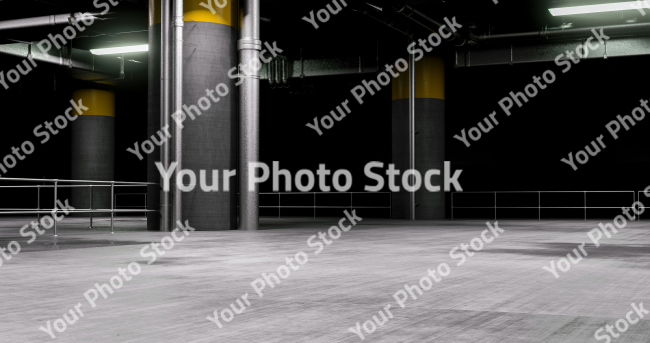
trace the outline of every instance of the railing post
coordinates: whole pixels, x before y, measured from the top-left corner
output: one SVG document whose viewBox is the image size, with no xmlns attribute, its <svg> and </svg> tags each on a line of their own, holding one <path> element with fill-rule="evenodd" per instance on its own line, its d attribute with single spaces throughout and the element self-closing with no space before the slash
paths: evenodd
<svg viewBox="0 0 650 343">
<path fill-rule="evenodd" d="M 541 193 L 542 192 L 538 191 L 538 220 L 541 220 Z"/>
<path fill-rule="evenodd" d="M 453 201 L 453 194 L 454 194 L 452 191 L 451 196 L 451 218 L 453 221 L 453 208 L 454 210 Z"/>
<path fill-rule="evenodd" d="M 91 211 L 90 214 L 90 229 L 92 229 L 93 223 L 93 215 L 92 211 L 93 203 L 93 187 L 94 186 L 90 185 L 90 201 L 89 210 Z"/>
<path fill-rule="evenodd" d="M 40 211 L 40 189 L 41 189 L 40 185 L 37 185 L 37 211 Z M 37 222 L 40 222 L 40 213 L 38 213 L 37 216 Z"/>
<path fill-rule="evenodd" d="M 641 198 L 641 193 L 640 191 L 636 194 L 635 195 L 637 200 L 635 201 L 639 201 Z M 641 221 L 641 213 L 639 213 L 636 217 L 637 222 L 638 221 Z"/>
<path fill-rule="evenodd" d="M 111 234 L 115 233 L 114 232 L 114 207 L 115 203 L 114 198 L 114 181 L 111 181 Z"/>
<path fill-rule="evenodd" d="M 54 218 L 53 216 L 54 226 L 54 236 L 57 237 L 57 223 L 56 216 L 57 196 L 58 186 L 58 182 L 55 178 L 54 185 L 54 205 L 53 210 Z"/>
<path fill-rule="evenodd" d="M 584 191 L 584 220 L 586 220 L 586 208 L 587 210 L 586 203 L 586 191 Z"/>
</svg>

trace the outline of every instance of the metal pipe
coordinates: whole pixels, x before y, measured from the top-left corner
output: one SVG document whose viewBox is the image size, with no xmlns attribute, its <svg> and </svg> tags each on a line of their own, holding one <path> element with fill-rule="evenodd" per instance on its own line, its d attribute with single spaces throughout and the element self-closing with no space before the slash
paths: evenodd
<svg viewBox="0 0 650 343">
<path fill-rule="evenodd" d="M 161 0 L 161 128 L 169 127 L 170 103 L 169 99 L 170 91 L 170 38 L 170 17 L 169 13 L 170 5 L 170 0 Z M 171 208 L 171 195 L 170 191 L 165 192 L 161 188 L 161 206 L 160 210 L 161 218 L 160 231 L 165 232 L 171 231 L 172 215 Z M 166 169 L 170 164 L 170 144 L 163 144 L 161 147 L 161 160 L 162 164 Z"/>
<path fill-rule="evenodd" d="M 124 79 L 124 72 L 123 59 L 119 60 L 114 60 L 106 56 L 95 56 L 90 51 L 62 46 L 59 50 L 55 47 L 44 53 L 37 48 L 38 41 L 30 43 L 24 43 L 4 44 L 0 45 L 0 54 L 3 54 L 28 59 L 33 66 L 37 66 L 36 62 L 41 62 L 57 66 L 61 66 L 71 71 L 85 71 L 82 73 L 72 73 L 71 75 L 76 78 L 88 81 L 94 81 L 118 79 Z"/>
<path fill-rule="evenodd" d="M 409 167 L 411 170 L 415 170 L 415 99 L 415 54 L 410 54 L 409 57 Z M 409 195 L 409 211 L 411 220 L 415 220 L 415 192 L 413 189 Z M 414 175 L 411 175 L 411 185 L 415 185 L 414 179 Z"/>
<path fill-rule="evenodd" d="M 552 28 L 545 28 L 539 31 L 525 32 L 509 33 L 493 35 L 490 34 L 476 35 L 470 30 L 468 36 L 472 41 L 482 43 L 510 41 L 520 41 L 544 39 L 551 39 L 574 38 L 582 36 L 584 37 L 593 36 L 592 30 L 598 30 L 602 29 L 605 34 L 614 36 L 618 35 L 641 32 L 647 32 L 650 28 L 650 23 L 636 23 L 634 24 L 623 24 L 603 26 L 594 27 L 576 28 L 567 29 L 562 27 Z"/>
<path fill-rule="evenodd" d="M 239 169 L 240 173 L 239 192 L 239 228 L 246 230 L 257 230 L 259 226 L 259 188 L 257 184 L 253 184 L 253 190 L 249 190 L 248 181 L 253 176 L 255 171 L 249 169 L 250 162 L 259 162 L 259 70 L 250 67 L 249 74 L 242 75 L 244 81 L 241 85 L 239 101 L 240 109 L 240 150 Z M 243 0 L 241 4 L 242 17 L 240 36 L 237 46 L 239 51 L 240 63 L 244 65 L 249 65 L 249 61 L 259 61 L 259 53 L 261 49 L 260 32 L 260 11 L 259 0 Z"/>
<path fill-rule="evenodd" d="M 183 6 L 183 0 L 174 0 L 173 17 L 173 80 L 173 100 L 172 108 L 174 113 L 182 111 L 183 99 Z M 173 121 L 175 135 L 171 138 L 174 143 L 174 156 L 177 163 L 177 174 L 182 168 L 182 126 Z M 178 187 L 174 187 L 173 202 L 173 217 L 171 221 L 171 225 L 182 219 L 182 192 Z M 169 227 L 170 232 L 173 228 Z"/>
<path fill-rule="evenodd" d="M 412 7 L 407 5 L 398 10 L 398 9 L 393 8 L 396 12 L 401 14 L 406 17 L 410 20 L 432 32 L 439 32 L 440 28 L 445 25 L 429 17 L 423 13 L 417 10 Z M 466 41 L 465 37 L 462 36 L 459 32 L 455 32 L 447 28 L 447 32 L 453 35 L 453 39 L 445 39 L 451 41 L 457 41 L 459 42 L 458 46 L 462 46 Z M 434 26 L 434 28 L 429 27 L 423 23 L 413 18 L 413 14 L 417 15 Z"/>
<path fill-rule="evenodd" d="M 369 9 L 365 8 L 365 9 L 352 8 L 352 10 L 356 11 L 369 17 L 403 34 L 410 38 L 414 37 L 412 33 L 407 30 L 402 29 L 398 28 L 391 22 L 380 18 L 369 13 Z"/>
<path fill-rule="evenodd" d="M 4 30 L 28 28 L 59 25 L 71 24 L 71 20 L 77 21 L 81 19 L 82 13 L 78 12 L 72 13 L 35 17 L 0 21 L 0 31 Z"/>
</svg>

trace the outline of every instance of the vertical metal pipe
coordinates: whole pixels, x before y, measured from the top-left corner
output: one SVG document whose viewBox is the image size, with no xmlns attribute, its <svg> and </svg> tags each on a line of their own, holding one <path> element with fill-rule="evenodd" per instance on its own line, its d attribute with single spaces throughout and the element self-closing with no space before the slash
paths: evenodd
<svg viewBox="0 0 650 343">
<path fill-rule="evenodd" d="M 239 186 L 240 190 L 239 203 L 239 228 L 245 230 L 257 230 L 259 226 L 259 188 L 256 183 L 250 192 L 248 182 L 252 177 L 255 171 L 249 169 L 249 162 L 259 162 L 259 71 L 254 68 L 248 68 L 242 76 L 244 81 L 241 85 L 239 101 L 240 111 L 240 132 L 239 139 L 240 151 L 239 170 L 240 179 Z M 240 38 L 237 45 L 241 64 L 248 65 L 249 61 L 260 64 L 259 53 L 261 49 L 261 42 L 259 38 L 260 16 L 259 0 L 245 0 L 241 2 L 242 20 Z"/>
<path fill-rule="evenodd" d="M 409 169 L 415 170 L 415 59 L 414 54 L 410 54 L 409 59 L 410 68 L 409 71 Z M 410 192 L 409 203 L 410 220 L 415 220 L 415 192 L 414 190 Z M 410 178 L 411 185 L 415 184 L 413 174 Z"/>
<path fill-rule="evenodd" d="M 89 208 L 92 212 L 93 202 L 93 187 L 94 186 L 90 185 L 90 203 Z M 93 221 L 93 214 L 94 213 L 90 212 L 90 229 L 92 229 Z"/>
<path fill-rule="evenodd" d="M 170 17 L 169 13 L 170 5 L 170 0 L 161 0 L 161 117 L 161 128 L 168 127 L 170 122 L 169 118 L 170 114 L 170 74 Z M 171 208 L 171 191 L 166 192 L 161 189 L 161 205 L 160 209 L 161 219 L 161 231 L 166 232 L 171 231 L 172 215 Z M 168 168 L 170 164 L 170 144 L 163 144 L 161 147 L 161 162 L 164 167 Z"/>
<path fill-rule="evenodd" d="M 55 180 L 54 183 L 54 204 L 53 208 L 54 218 L 54 235 L 56 238 L 57 234 L 57 225 L 56 214 L 56 210 L 57 202 L 56 204 L 57 199 L 58 187 L 58 181 Z"/>
<path fill-rule="evenodd" d="M 172 109 L 174 113 L 182 110 L 183 100 L 183 5 L 183 0 L 174 0 L 173 13 L 173 60 L 172 65 L 173 69 L 172 78 L 173 90 Z M 173 120 L 174 132 L 172 139 L 174 143 L 174 156 L 177 163 L 177 174 L 182 168 L 182 127 Z M 182 192 L 178 187 L 174 187 L 172 211 L 173 217 L 170 224 L 172 225 L 178 221 L 182 221 Z M 169 230 L 173 229 L 169 226 Z"/>
<path fill-rule="evenodd" d="M 114 192 L 114 182 L 111 182 L 111 234 L 115 233 L 114 232 L 114 207 L 115 203 L 114 198 L 115 197 Z"/>
</svg>

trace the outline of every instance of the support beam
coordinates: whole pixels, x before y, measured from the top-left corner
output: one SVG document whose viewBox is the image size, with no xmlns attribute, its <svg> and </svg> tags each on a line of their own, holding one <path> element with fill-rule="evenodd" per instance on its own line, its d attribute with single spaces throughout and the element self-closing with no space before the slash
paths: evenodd
<svg viewBox="0 0 650 343">
<path fill-rule="evenodd" d="M 416 66 L 414 54 L 409 54 L 409 100 L 408 98 L 409 107 L 409 169 L 415 170 L 415 96 L 415 74 Z M 415 200 L 415 192 L 409 192 L 409 220 L 415 220 L 415 209 L 416 205 Z M 415 176 L 410 176 L 410 185 L 414 184 Z"/>
<path fill-rule="evenodd" d="M 398 170 L 416 169 L 422 177 L 422 185 L 414 194 L 405 189 L 392 193 L 392 219 L 414 219 L 411 204 L 415 203 L 415 220 L 445 219 L 445 195 L 442 189 L 431 191 L 424 186 L 425 179 L 430 180 L 432 185 L 443 185 L 443 175 L 445 155 L 445 123 L 444 64 L 441 56 L 425 55 L 415 65 L 415 78 L 403 73 L 392 80 L 392 162 Z M 414 98 L 411 89 L 415 89 L 414 104 L 410 101 Z M 409 128 L 415 125 L 415 131 Z"/>
</svg>

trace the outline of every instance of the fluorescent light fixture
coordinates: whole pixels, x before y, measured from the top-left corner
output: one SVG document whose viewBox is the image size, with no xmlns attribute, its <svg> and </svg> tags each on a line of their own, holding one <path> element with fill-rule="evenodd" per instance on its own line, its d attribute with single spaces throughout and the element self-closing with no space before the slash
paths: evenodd
<svg viewBox="0 0 650 343">
<path fill-rule="evenodd" d="M 616 11 L 631 10 L 642 8 L 650 8 L 649 1 L 625 1 L 627 2 L 622 2 L 606 4 L 589 5 L 558 8 L 553 8 L 549 9 L 550 13 L 554 16 L 581 14 L 595 13 Z"/>
<path fill-rule="evenodd" d="M 119 54 L 148 51 L 148 44 L 143 45 L 129 46 L 123 47 L 119 47 L 99 49 L 92 49 L 90 50 L 92 54 L 96 55 Z"/>
</svg>

